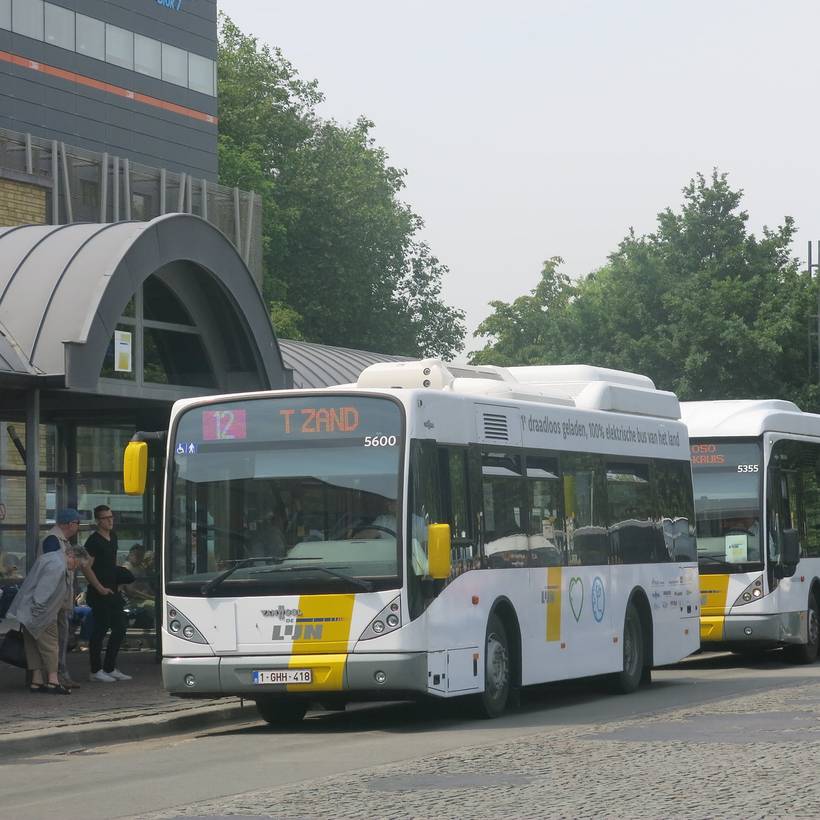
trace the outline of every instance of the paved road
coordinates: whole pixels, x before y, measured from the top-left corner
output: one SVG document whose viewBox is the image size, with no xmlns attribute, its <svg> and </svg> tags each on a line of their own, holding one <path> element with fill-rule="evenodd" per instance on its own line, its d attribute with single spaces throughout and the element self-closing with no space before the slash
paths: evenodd
<svg viewBox="0 0 820 820">
<path fill-rule="evenodd" d="M 820 817 L 820 665 L 795 667 L 781 663 L 776 656 L 745 665 L 732 656 L 701 656 L 656 674 L 653 686 L 627 697 L 606 696 L 591 682 L 552 686 L 527 691 L 521 710 L 498 721 L 476 722 L 454 713 L 449 703 L 431 716 L 428 709 L 405 704 L 371 706 L 344 713 L 316 713 L 296 731 L 276 732 L 256 723 L 170 738 L 19 761 L 0 766 L 0 815 L 18 818 L 160 817 L 242 815 L 290 818 L 329 818 L 710 817 Z"/>
</svg>

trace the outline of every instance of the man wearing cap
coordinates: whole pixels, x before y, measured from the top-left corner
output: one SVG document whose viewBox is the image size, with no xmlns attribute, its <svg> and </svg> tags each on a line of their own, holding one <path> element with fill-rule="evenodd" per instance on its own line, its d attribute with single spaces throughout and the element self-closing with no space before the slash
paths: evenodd
<svg viewBox="0 0 820 820">
<path fill-rule="evenodd" d="M 84 545 L 91 558 L 89 565 L 82 570 L 89 582 L 86 594 L 86 600 L 92 611 L 93 625 L 89 642 L 90 680 L 94 682 L 110 683 L 132 679 L 116 668 L 117 653 L 125 636 L 127 622 L 123 607 L 123 601 L 117 590 L 117 578 L 118 574 L 117 559 L 118 543 L 114 528 L 114 514 L 108 505 L 98 505 L 94 510 L 97 530 L 89 536 Z M 110 630 L 104 661 L 102 657 L 102 646 L 105 635 Z"/>
<path fill-rule="evenodd" d="M 68 583 L 66 598 L 57 616 L 58 632 L 58 674 L 61 685 L 68 689 L 80 687 L 71 679 L 67 666 L 67 650 L 70 631 L 70 620 L 73 613 L 73 603 L 74 572 L 72 569 Z M 42 543 L 41 554 L 60 551 L 65 555 L 72 545 L 69 541 L 77 535 L 80 525 L 80 516 L 77 510 L 69 508 L 58 511 L 55 525 L 46 536 Z"/>
</svg>

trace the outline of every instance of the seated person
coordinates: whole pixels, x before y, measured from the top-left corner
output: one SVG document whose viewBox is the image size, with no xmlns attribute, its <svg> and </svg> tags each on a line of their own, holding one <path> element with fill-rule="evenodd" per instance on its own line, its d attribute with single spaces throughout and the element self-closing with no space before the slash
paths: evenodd
<svg viewBox="0 0 820 820">
<path fill-rule="evenodd" d="M 368 523 L 352 529 L 349 537 L 366 539 L 371 538 L 396 538 L 398 533 L 397 510 L 397 499 L 387 498 L 384 501 L 384 509 Z"/>
</svg>

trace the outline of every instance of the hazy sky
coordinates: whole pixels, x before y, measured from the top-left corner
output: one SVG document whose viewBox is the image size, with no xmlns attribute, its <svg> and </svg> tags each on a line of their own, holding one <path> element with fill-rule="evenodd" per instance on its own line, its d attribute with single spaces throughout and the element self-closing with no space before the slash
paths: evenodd
<svg viewBox="0 0 820 820">
<path fill-rule="evenodd" d="M 556 254 L 565 258 L 564 271 L 575 278 L 601 266 L 631 225 L 640 233 L 653 230 L 658 210 L 681 202 L 680 190 L 697 171 L 726 170 L 733 186 L 743 188 L 753 230 L 779 224 L 786 213 L 796 218 L 799 232 L 794 251 L 804 261 L 807 240 L 820 238 L 818 186 L 820 179 L 820 4 L 813 0 L 687 0 L 595 0 L 490 3 L 483 0 L 417 0 L 400 4 L 389 0 L 302 0 L 285 3 L 269 0 L 220 0 L 220 7 L 246 32 L 280 48 L 305 79 L 316 78 L 327 98 L 321 113 L 346 124 L 363 113 L 377 124 L 374 134 L 395 165 L 409 171 L 404 197 L 426 221 L 424 237 L 451 271 L 445 283 L 445 300 L 466 309 L 470 332 L 488 313 L 489 299 L 511 300 L 535 287 L 543 259 Z M 479 340 L 467 339 L 468 350 L 480 346 Z"/>
</svg>

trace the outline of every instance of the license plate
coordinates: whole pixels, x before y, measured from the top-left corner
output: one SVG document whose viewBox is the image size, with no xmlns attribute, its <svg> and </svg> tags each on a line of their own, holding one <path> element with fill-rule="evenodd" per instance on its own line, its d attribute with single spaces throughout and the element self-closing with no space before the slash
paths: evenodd
<svg viewBox="0 0 820 820">
<path fill-rule="evenodd" d="M 252 684 L 308 684 L 312 683 L 312 670 L 308 669 L 290 669 L 286 670 L 276 670 L 252 671 Z"/>
</svg>

